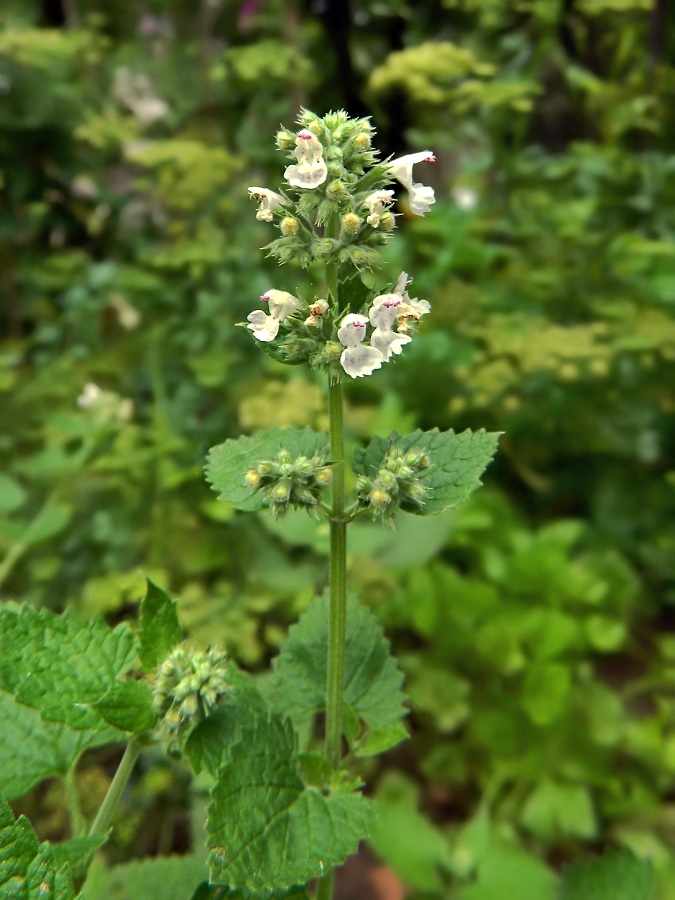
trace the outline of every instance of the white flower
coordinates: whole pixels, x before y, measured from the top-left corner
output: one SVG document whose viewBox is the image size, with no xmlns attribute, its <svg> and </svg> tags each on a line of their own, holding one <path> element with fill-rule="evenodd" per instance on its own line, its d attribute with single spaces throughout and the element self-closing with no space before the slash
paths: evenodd
<svg viewBox="0 0 675 900">
<path fill-rule="evenodd" d="M 296 148 L 295 153 L 298 164 L 287 167 L 284 174 L 285 179 L 293 186 L 305 189 L 315 189 L 327 179 L 327 167 L 323 157 L 323 147 L 314 134 L 307 129 L 303 129 L 296 135 Z"/>
<path fill-rule="evenodd" d="M 398 311 L 397 316 L 399 323 L 399 331 L 408 316 L 417 320 L 430 312 L 431 308 L 430 304 L 425 299 L 410 299 L 407 289 L 412 281 L 405 272 L 402 272 L 393 291 L 401 296 L 402 304 Z"/>
<path fill-rule="evenodd" d="M 98 385 L 94 383 L 87 383 L 77 400 L 77 403 L 80 408 L 87 409 L 93 407 L 100 399 L 103 393 Z"/>
<path fill-rule="evenodd" d="M 298 311 L 302 306 L 302 302 L 288 292 L 271 289 L 261 296 L 261 300 L 269 302 L 270 313 L 266 314 L 263 310 L 254 310 L 248 315 L 247 319 L 250 324 L 247 327 L 259 341 L 270 342 L 277 336 L 280 324 L 286 317 Z"/>
<path fill-rule="evenodd" d="M 249 194 L 255 198 L 259 203 L 259 207 L 256 213 L 256 219 L 260 221 L 273 221 L 273 212 L 278 206 L 284 202 L 284 198 L 279 194 L 266 188 L 253 186 L 248 188 Z"/>
<path fill-rule="evenodd" d="M 413 339 L 408 335 L 394 332 L 392 326 L 399 316 L 399 311 L 402 304 L 402 299 L 400 293 L 388 293 L 375 298 L 369 314 L 370 321 L 375 327 L 370 341 L 371 345 L 380 351 L 386 360 L 390 359 L 393 354 L 400 354 L 404 345 Z"/>
<path fill-rule="evenodd" d="M 338 338 L 346 349 L 342 352 L 340 361 L 343 368 L 348 375 L 353 378 L 360 377 L 371 374 L 375 369 L 380 368 L 384 360 L 382 353 L 375 347 L 362 344 L 366 334 L 368 319 L 364 316 L 349 313 L 342 321 L 338 333 Z"/>
<path fill-rule="evenodd" d="M 470 188 L 458 186 L 458 187 L 453 188 L 452 193 L 453 198 L 460 209 L 464 211 L 470 211 L 476 207 L 478 199 L 476 191 Z"/>
<path fill-rule="evenodd" d="M 257 339 L 263 342 L 270 342 L 277 336 L 279 329 L 280 322 L 278 318 L 267 314 L 262 310 L 253 310 L 247 317 L 249 324 L 247 327 Z"/>
<path fill-rule="evenodd" d="M 368 209 L 369 215 L 366 220 L 368 224 L 375 228 L 379 226 L 382 214 L 388 209 L 392 202 L 394 192 L 391 190 L 378 190 L 366 197 L 362 205 Z"/>
<path fill-rule="evenodd" d="M 391 161 L 387 165 L 393 177 L 406 187 L 409 192 L 409 201 L 410 209 L 413 214 L 422 216 L 429 211 L 430 207 L 435 201 L 434 190 L 430 187 L 413 181 L 412 169 L 415 164 L 422 161 L 435 162 L 435 157 L 431 151 L 422 151 L 417 153 L 409 154 Z"/>
</svg>

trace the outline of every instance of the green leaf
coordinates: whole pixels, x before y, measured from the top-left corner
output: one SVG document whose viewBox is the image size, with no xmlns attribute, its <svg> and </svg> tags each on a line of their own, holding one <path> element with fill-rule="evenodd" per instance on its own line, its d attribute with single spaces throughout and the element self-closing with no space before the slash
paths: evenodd
<svg viewBox="0 0 675 900">
<path fill-rule="evenodd" d="M 136 660 L 135 637 L 124 623 L 113 630 L 101 621 L 84 622 L 69 613 L 59 616 L 27 605 L 18 608 L 8 607 L 0 611 L 0 689 L 14 695 L 18 702 L 37 709 L 45 719 L 64 723 L 75 729 L 108 729 L 104 719 L 92 706 L 103 697 L 120 676 L 127 672 Z"/>
<path fill-rule="evenodd" d="M 70 505 L 54 502 L 49 502 L 40 510 L 35 518 L 30 523 L 21 537 L 21 542 L 29 546 L 35 545 L 52 538 L 62 531 L 68 524 L 72 518 L 73 510 Z"/>
<path fill-rule="evenodd" d="M 100 701 L 96 702 L 93 707 L 103 718 L 107 723 L 119 730 L 139 734 L 153 728 L 157 718 L 153 709 L 153 695 L 150 686 L 144 682 L 129 680 L 113 685 Z"/>
<path fill-rule="evenodd" d="M 245 511 L 255 511 L 263 508 L 263 497 L 261 493 L 253 493 L 245 481 L 246 472 L 261 460 L 276 457 L 282 447 L 294 458 L 302 455 L 310 457 L 317 452 L 327 450 L 328 437 L 307 427 L 303 429 L 289 429 L 274 428 L 252 435 L 229 440 L 212 448 L 209 452 L 205 469 L 206 479 L 219 494 L 219 499 L 231 503 L 235 508 Z"/>
<path fill-rule="evenodd" d="M 366 725 L 382 751 L 399 742 L 406 734 L 405 729 L 395 727 L 408 712 L 403 705 L 405 697 L 401 690 L 403 676 L 390 652 L 390 646 L 376 617 L 353 597 L 349 597 L 347 604 L 346 647 L 344 689 L 344 701 Z M 298 727 L 325 707 L 327 675 L 328 621 L 329 602 L 327 594 L 315 599 L 291 629 L 278 657 L 273 662 L 274 677 L 272 695 L 273 705 L 284 715 L 289 716 Z M 366 743 L 364 755 L 370 755 L 372 750 Z M 387 735 L 392 742 L 387 744 Z M 355 749 L 359 752 L 358 742 Z"/>
<path fill-rule="evenodd" d="M 521 824 L 534 835 L 548 841 L 560 834 L 589 839 L 597 835 L 597 824 L 593 805 L 588 788 L 583 786 L 547 780 L 538 784 L 525 803 L 520 818 Z"/>
<path fill-rule="evenodd" d="M 71 871 L 75 873 L 86 867 L 92 855 L 107 842 L 108 837 L 106 834 L 76 837 L 57 844 L 53 848 L 57 868 L 61 868 L 67 863 L 70 867 Z"/>
<path fill-rule="evenodd" d="M 303 782 L 296 759 L 296 741 L 290 722 L 282 723 L 276 716 L 252 715 L 237 741 L 227 747 L 208 811 L 210 882 L 234 888 L 250 890 L 263 897 L 321 876 L 356 851 L 359 842 L 367 833 L 372 817 L 372 804 L 360 795 L 353 793 L 328 796 Z"/>
<path fill-rule="evenodd" d="M 422 507 L 414 512 L 423 515 L 436 514 L 463 503 L 481 483 L 480 477 L 495 453 L 500 433 L 488 433 L 482 429 L 476 432 L 467 430 L 457 435 L 454 431 L 440 432 L 437 428 L 427 432 L 418 430 L 403 437 L 394 431 L 386 438 L 378 436 L 365 448 L 357 448 L 354 452 L 353 467 L 356 474 L 374 478 L 381 466 L 388 451 L 394 447 L 406 452 L 412 450 L 423 450 L 428 455 L 430 463 L 429 468 L 423 471 L 421 479 L 428 492 Z"/>
<path fill-rule="evenodd" d="M 543 726 L 549 724 L 559 718 L 567 707 L 571 690 L 571 678 L 569 669 L 558 663 L 533 664 L 528 670 L 524 682 L 522 696 L 522 705 L 529 717 L 535 724 Z"/>
<path fill-rule="evenodd" d="M 461 900 L 493 900 L 512 897 L 521 900 L 552 900 L 555 880 L 553 873 L 537 858 L 529 855 L 521 849 L 494 838 L 482 858 L 478 861 L 476 881 L 471 885 L 463 888 L 459 896 Z M 598 896 L 593 900 L 601 900 Z M 575 896 L 574 900 L 581 900 Z"/>
<path fill-rule="evenodd" d="M 5 514 L 10 513 L 21 507 L 27 498 L 26 492 L 16 480 L 5 474 L 0 474 L 0 513 Z"/>
<path fill-rule="evenodd" d="M 141 603 L 139 636 L 140 640 L 140 655 L 143 667 L 147 671 L 154 670 L 171 652 L 181 641 L 183 636 L 177 613 L 177 604 L 171 597 L 151 580 L 147 578 L 147 591 Z"/>
<path fill-rule="evenodd" d="M 43 779 L 57 775 L 64 776 L 84 750 L 116 740 L 119 734 L 113 729 L 97 730 L 73 730 L 61 723 L 45 721 L 38 711 L 18 703 L 10 694 L 0 691 L 0 753 L 0 790 L 8 799 L 20 796 Z"/>
<path fill-rule="evenodd" d="M 68 863 L 57 865 L 52 847 L 46 842 L 40 844 L 33 827 L 23 815 L 17 821 L 5 798 L 0 794 L 0 896 L 5 900 L 75 900 L 75 891 Z"/>
<path fill-rule="evenodd" d="M 557 900 L 655 900 L 656 892 L 656 884 L 651 865 L 648 860 L 641 860 L 629 851 L 625 849 L 619 852 L 608 852 L 601 858 L 579 863 L 564 869 Z"/>
<path fill-rule="evenodd" d="M 82 891 L 87 898 L 106 900 L 184 900 L 191 897 L 198 887 L 207 877 L 207 866 L 203 856 L 187 856 L 160 857 L 132 862 L 108 868 L 98 863 L 91 866 Z"/>
</svg>

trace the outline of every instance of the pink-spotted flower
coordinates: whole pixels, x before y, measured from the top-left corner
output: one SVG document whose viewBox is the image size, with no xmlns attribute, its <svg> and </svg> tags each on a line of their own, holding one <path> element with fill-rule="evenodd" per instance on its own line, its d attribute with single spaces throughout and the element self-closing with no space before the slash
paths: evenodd
<svg viewBox="0 0 675 900">
<path fill-rule="evenodd" d="M 431 309 L 429 302 L 424 299 L 410 298 L 407 289 L 412 280 L 408 277 L 407 273 L 402 272 L 393 291 L 400 295 L 402 302 L 397 314 L 399 332 L 405 332 L 407 328 L 407 320 L 410 319 L 417 321 L 424 315 L 428 314 Z"/>
<path fill-rule="evenodd" d="M 323 146 L 314 134 L 306 128 L 297 133 L 295 155 L 298 163 L 286 168 L 284 176 L 291 186 L 306 189 L 314 189 L 323 183 L 327 177 L 327 167 L 323 157 Z"/>
<path fill-rule="evenodd" d="M 270 342 L 275 339 L 278 333 L 280 324 L 284 319 L 302 308 L 302 302 L 288 292 L 271 289 L 261 296 L 261 300 L 269 302 L 269 315 L 262 310 L 254 310 L 247 317 L 249 323 L 247 327 L 257 339 L 263 342 Z"/>
<path fill-rule="evenodd" d="M 395 292 L 378 296 L 374 300 L 369 313 L 369 319 L 374 328 L 370 341 L 371 345 L 380 351 L 386 361 L 393 355 L 397 355 L 401 353 L 403 346 L 412 340 L 410 335 L 393 331 L 393 323 L 399 319 L 402 298 L 400 294 Z"/>
<path fill-rule="evenodd" d="M 412 171 L 415 164 L 423 161 L 434 162 L 436 158 L 431 151 L 426 150 L 421 152 L 405 155 L 386 164 L 391 174 L 409 191 L 409 204 L 411 212 L 416 215 L 423 216 L 429 211 L 430 207 L 435 201 L 434 189 L 420 183 L 414 183 Z"/>
<path fill-rule="evenodd" d="M 338 333 L 338 339 L 345 348 L 341 354 L 340 361 L 344 370 L 350 377 L 355 378 L 371 374 L 376 369 L 380 368 L 384 360 L 384 356 L 377 348 L 363 344 L 366 335 L 368 320 L 365 316 L 354 314 L 349 314 L 342 320 Z"/>
<path fill-rule="evenodd" d="M 259 221 L 273 221 L 273 212 L 279 205 L 284 203 L 284 196 L 266 188 L 253 186 L 248 188 L 248 193 L 258 201 L 259 207 L 256 213 L 256 219 Z"/>
</svg>

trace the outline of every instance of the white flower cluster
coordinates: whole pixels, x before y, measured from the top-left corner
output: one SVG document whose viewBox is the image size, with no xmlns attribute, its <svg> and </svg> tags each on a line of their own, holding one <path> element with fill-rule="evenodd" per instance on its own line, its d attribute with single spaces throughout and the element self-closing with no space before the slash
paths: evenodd
<svg viewBox="0 0 675 900">
<path fill-rule="evenodd" d="M 260 299 L 269 303 L 269 315 L 262 310 L 254 310 L 247 317 L 249 323 L 247 327 L 257 339 L 263 342 L 269 342 L 275 339 L 278 333 L 281 321 L 303 307 L 300 300 L 287 292 L 273 289 L 261 295 Z"/>
<path fill-rule="evenodd" d="M 352 378 L 369 375 L 392 357 L 401 353 L 403 346 L 412 340 L 409 330 L 411 320 L 415 322 L 430 311 L 430 304 L 425 300 L 411 299 L 406 289 L 409 283 L 407 273 L 402 272 L 393 291 L 374 298 L 367 316 L 351 314 L 344 317 L 338 330 L 338 339 L 345 348 L 340 357 L 342 368 Z M 364 343 L 367 333 L 368 322 L 373 326 L 369 344 Z"/>
</svg>

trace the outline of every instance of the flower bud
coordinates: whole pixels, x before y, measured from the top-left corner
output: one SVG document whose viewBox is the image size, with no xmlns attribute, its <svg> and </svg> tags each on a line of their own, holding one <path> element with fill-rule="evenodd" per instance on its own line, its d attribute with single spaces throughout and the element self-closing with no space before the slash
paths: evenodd
<svg viewBox="0 0 675 900">
<path fill-rule="evenodd" d="M 333 197 L 341 197 L 345 195 L 347 191 L 346 186 L 343 181 L 338 179 L 329 183 L 327 190 L 328 194 Z"/>
<path fill-rule="evenodd" d="M 295 235 L 298 233 L 300 226 L 298 220 L 293 217 L 288 216 L 281 221 L 280 226 L 281 233 L 285 236 L 290 236 Z"/>
<path fill-rule="evenodd" d="M 406 493 L 412 501 L 419 505 L 423 505 L 423 499 L 426 493 L 426 489 L 422 483 L 418 479 L 413 479 L 406 487 Z"/>
<path fill-rule="evenodd" d="M 326 467 L 318 471 L 315 477 L 316 482 L 323 487 L 329 484 L 331 480 L 332 474 L 330 468 Z"/>
<path fill-rule="evenodd" d="M 286 130 L 280 130 L 276 135 L 276 144 L 279 149 L 284 150 L 293 150 L 295 147 L 296 139 L 296 135 Z"/>
<path fill-rule="evenodd" d="M 358 493 L 361 494 L 366 493 L 370 491 L 372 487 L 372 483 L 370 479 L 363 475 L 359 475 L 356 479 L 356 488 Z"/>
<path fill-rule="evenodd" d="M 278 455 L 278 460 L 281 465 L 288 464 L 292 462 L 292 458 L 288 450 L 281 448 Z"/>
<path fill-rule="evenodd" d="M 245 479 L 247 485 L 251 490 L 255 490 L 259 488 L 262 480 L 259 472 L 254 469 L 249 469 L 246 474 Z"/>
<path fill-rule="evenodd" d="M 292 485 L 288 480 L 284 479 L 277 484 L 272 490 L 271 499 L 274 504 L 285 504 L 289 501 Z"/>
<path fill-rule="evenodd" d="M 333 161 L 328 164 L 327 170 L 332 179 L 339 179 L 344 172 L 344 168 L 340 162 L 336 161 Z"/>
<path fill-rule="evenodd" d="M 368 498 L 373 509 L 380 513 L 384 512 L 390 506 L 392 499 L 389 493 L 381 488 L 376 488 L 371 491 Z"/>
<path fill-rule="evenodd" d="M 393 473 L 385 469 L 380 471 L 378 474 L 378 481 L 386 490 L 390 491 L 397 487 L 397 479 Z"/>
<path fill-rule="evenodd" d="M 371 139 L 370 135 L 366 132 L 362 132 L 354 137 L 353 144 L 356 149 L 361 152 L 365 151 L 370 149 L 371 145 Z"/>
<path fill-rule="evenodd" d="M 395 216 L 391 212 L 387 211 L 380 215 L 379 228 L 384 231 L 392 231 L 395 227 Z"/>
<path fill-rule="evenodd" d="M 357 233 L 362 225 L 361 220 L 355 213 L 348 213 L 342 217 L 342 225 L 346 233 L 353 235 Z"/>
<path fill-rule="evenodd" d="M 312 132 L 315 136 L 319 137 L 323 135 L 324 131 L 324 127 L 320 120 L 315 119 L 307 125 L 308 130 Z"/>
</svg>

